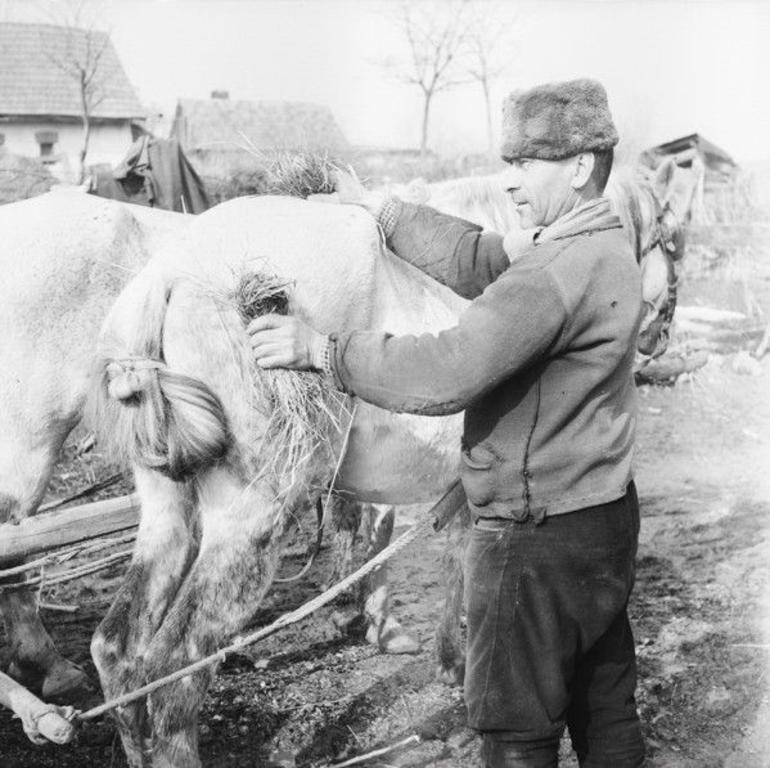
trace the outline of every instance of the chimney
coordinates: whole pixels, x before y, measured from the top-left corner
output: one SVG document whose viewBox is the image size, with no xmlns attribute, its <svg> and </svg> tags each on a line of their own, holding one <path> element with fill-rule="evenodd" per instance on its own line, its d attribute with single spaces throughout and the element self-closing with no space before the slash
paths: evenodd
<svg viewBox="0 0 770 768">
<path fill-rule="evenodd" d="M 216 99 L 225 100 L 229 99 L 229 91 L 225 90 L 212 90 L 211 93 L 211 99 Z"/>
</svg>

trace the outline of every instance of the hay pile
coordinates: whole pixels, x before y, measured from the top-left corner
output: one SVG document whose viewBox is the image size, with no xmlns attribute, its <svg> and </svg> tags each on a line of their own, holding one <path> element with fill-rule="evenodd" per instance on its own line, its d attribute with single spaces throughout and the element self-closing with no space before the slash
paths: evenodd
<svg viewBox="0 0 770 768">
<path fill-rule="evenodd" d="M 260 155 L 259 162 L 263 177 L 259 194 L 272 195 L 285 195 L 304 199 L 313 194 L 331 193 L 335 191 L 334 174 L 341 164 L 331 159 L 327 153 L 293 152 L 278 152 Z"/>
<path fill-rule="evenodd" d="M 316 372 L 258 368 L 252 361 L 251 374 L 256 403 L 266 406 L 267 413 L 260 408 L 261 415 L 268 417 L 268 424 L 256 462 L 258 469 L 257 479 L 266 478 L 272 483 L 279 499 L 287 499 L 308 491 L 317 483 L 329 478 L 320 477 L 336 464 L 338 459 L 330 440 L 331 435 L 340 434 L 349 417 L 346 396 L 337 390 L 326 377 Z M 287 315 L 288 307 L 287 282 L 276 277 L 257 273 L 241 276 L 229 298 L 245 325 L 258 316 L 271 312 Z"/>
</svg>

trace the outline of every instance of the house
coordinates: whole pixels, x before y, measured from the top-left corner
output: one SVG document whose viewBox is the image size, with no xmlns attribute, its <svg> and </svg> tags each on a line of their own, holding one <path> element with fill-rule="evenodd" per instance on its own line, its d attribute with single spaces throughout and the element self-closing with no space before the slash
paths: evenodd
<svg viewBox="0 0 770 768">
<path fill-rule="evenodd" d="M 296 151 L 328 153 L 331 158 L 347 156 L 349 145 L 328 107 L 306 102 L 231 100 L 227 91 L 213 91 L 211 99 L 180 99 L 177 104 L 169 137 L 177 139 L 185 152 L 203 175 L 214 176 L 246 170 L 261 164 L 261 158 L 276 152 Z"/>
<path fill-rule="evenodd" d="M 679 165 L 688 165 L 694 156 L 698 155 L 704 163 L 707 180 L 711 182 L 725 181 L 730 179 L 737 168 L 737 164 L 727 152 L 706 139 L 697 132 L 656 146 L 644 151 L 640 158 L 642 163 L 655 168 L 663 157 L 673 157 Z"/>
<path fill-rule="evenodd" d="M 142 121 L 144 112 L 106 32 L 43 24 L 15 23 L 0 23 L 0 151 L 22 156 L 39 158 L 61 177 L 72 179 L 79 171 L 79 155 L 82 149 L 84 135 L 79 71 L 92 73 L 93 77 L 87 90 L 91 127 L 87 162 L 115 164 L 121 160 L 132 141 L 132 121 Z"/>
</svg>

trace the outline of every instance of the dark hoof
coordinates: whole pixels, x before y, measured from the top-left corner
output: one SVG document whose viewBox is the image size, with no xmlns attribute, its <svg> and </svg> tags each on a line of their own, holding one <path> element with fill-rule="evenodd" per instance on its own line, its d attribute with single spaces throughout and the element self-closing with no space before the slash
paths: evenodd
<svg viewBox="0 0 770 768">
<path fill-rule="evenodd" d="M 354 638 L 363 638 L 367 628 L 365 617 L 361 613 L 351 614 L 340 611 L 336 611 L 331 614 L 330 619 L 337 630 L 344 636 Z"/>
<path fill-rule="evenodd" d="M 452 666 L 445 666 L 441 664 L 437 667 L 436 674 L 436 680 L 450 686 L 456 686 L 463 687 L 465 672 L 465 666 L 464 661 L 456 661 Z"/>
</svg>

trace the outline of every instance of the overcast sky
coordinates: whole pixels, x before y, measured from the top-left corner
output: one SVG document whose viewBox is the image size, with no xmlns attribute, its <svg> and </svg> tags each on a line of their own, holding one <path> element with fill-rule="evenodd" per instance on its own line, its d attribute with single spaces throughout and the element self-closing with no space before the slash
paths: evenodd
<svg viewBox="0 0 770 768">
<path fill-rule="evenodd" d="M 510 51 L 508 69 L 494 86 L 495 117 L 505 92 L 540 82 L 584 76 L 596 77 L 605 84 L 620 133 L 633 147 L 649 145 L 697 131 L 741 160 L 770 159 L 770 2 L 734 0 L 513 0 L 488 4 L 506 31 L 506 49 Z M 304 100 L 329 104 L 350 142 L 412 147 L 419 144 L 420 94 L 389 75 L 381 62 L 402 60 L 406 52 L 403 32 L 391 21 L 398 3 L 379 0 L 104 0 L 90 3 L 88 10 L 111 35 L 128 75 L 144 104 L 172 105 L 176 97 L 208 97 L 213 89 L 229 90 L 231 98 Z M 468 85 L 438 96 L 432 118 L 431 147 L 441 151 L 477 151 L 486 145 L 483 103 L 479 85 Z M 0 20 L 47 20 L 46 3 L 35 0 L 0 0 Z"/>
</svg>

